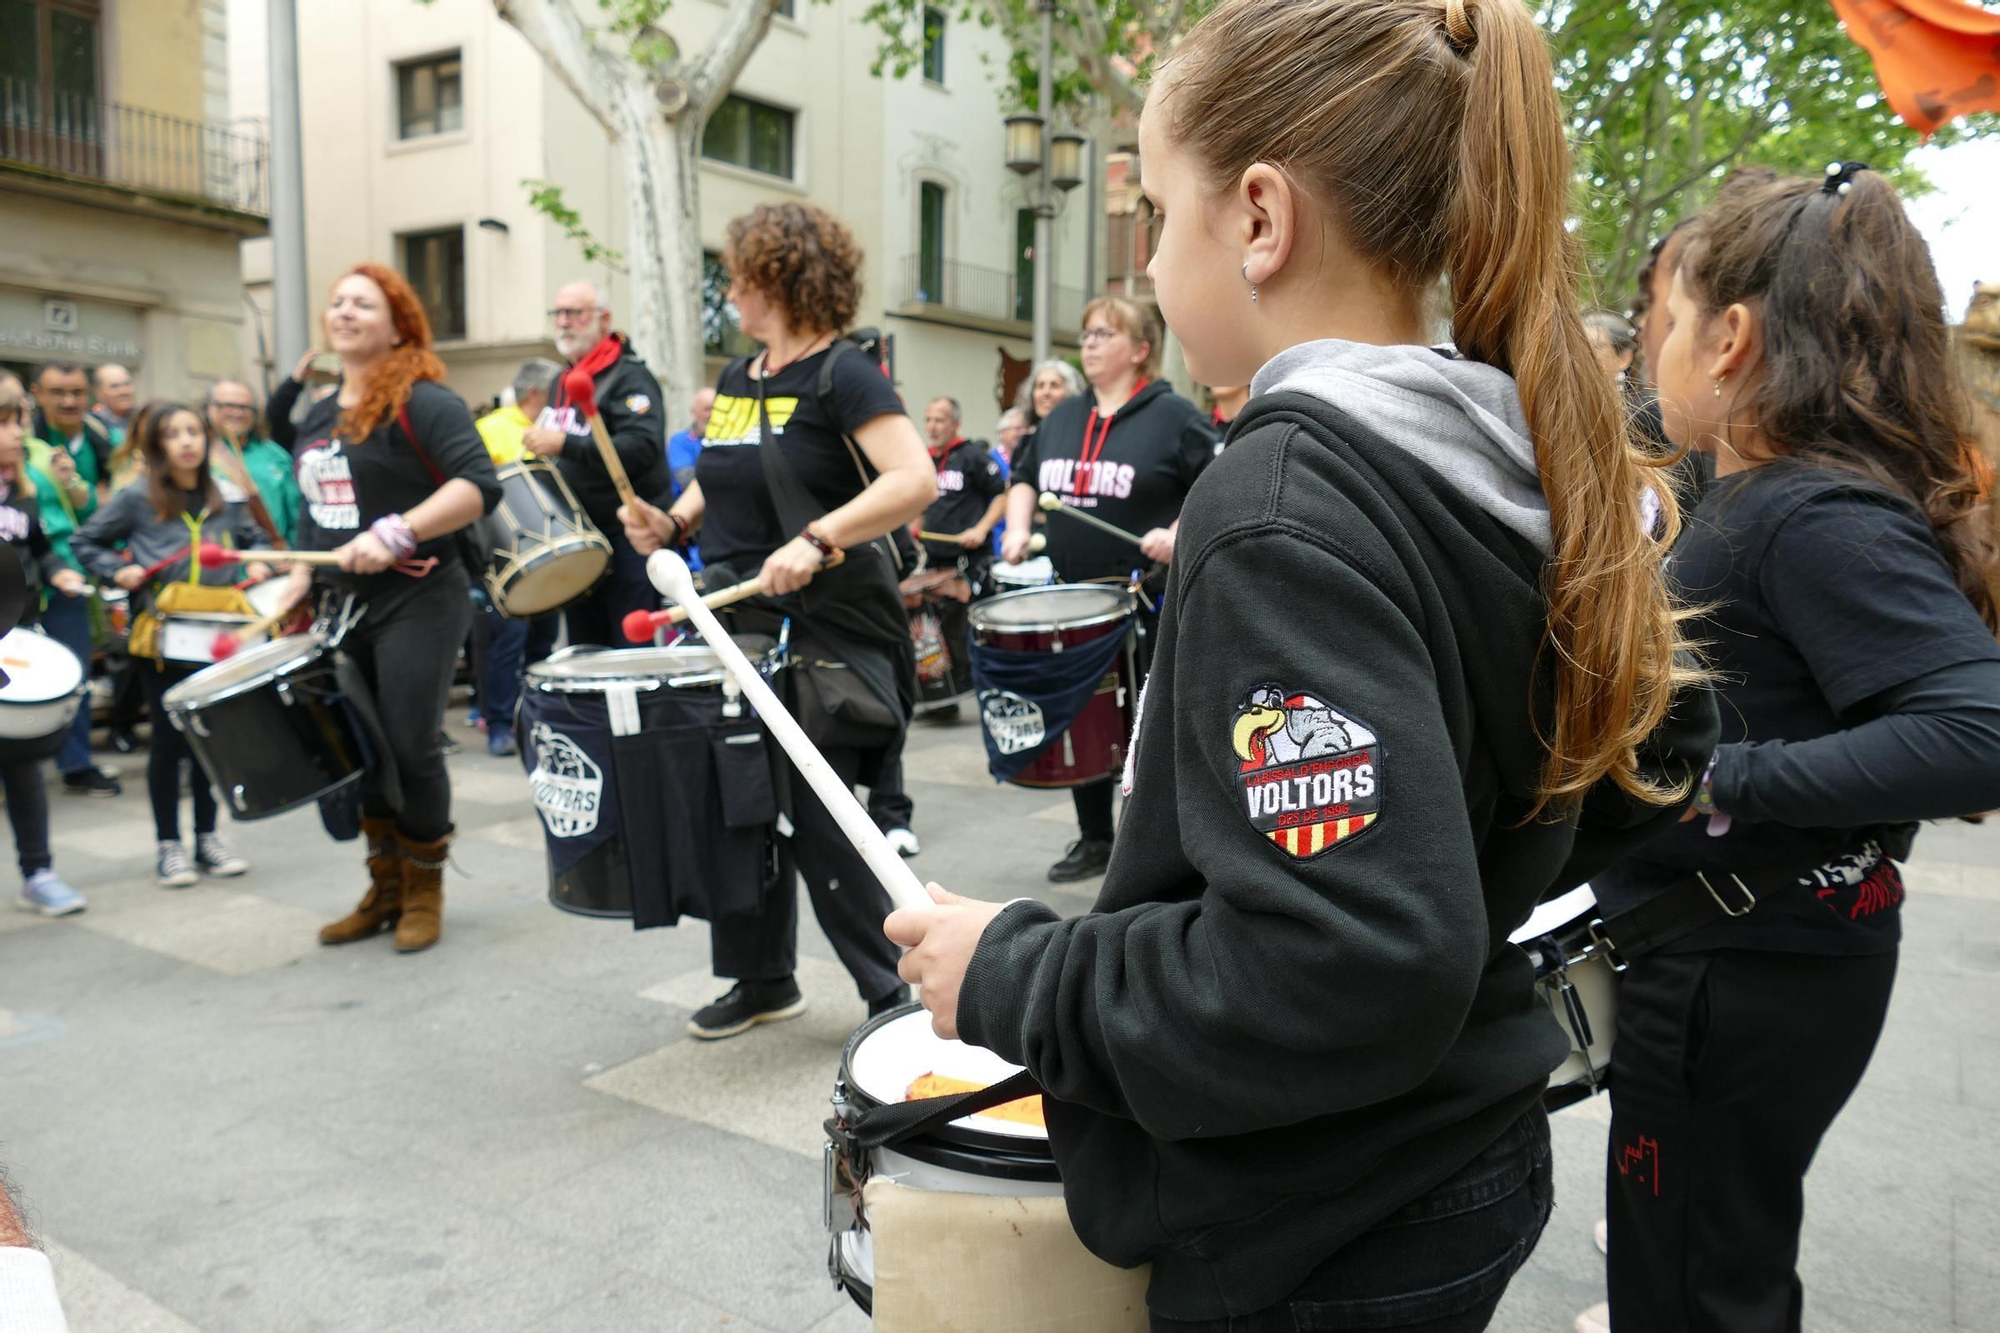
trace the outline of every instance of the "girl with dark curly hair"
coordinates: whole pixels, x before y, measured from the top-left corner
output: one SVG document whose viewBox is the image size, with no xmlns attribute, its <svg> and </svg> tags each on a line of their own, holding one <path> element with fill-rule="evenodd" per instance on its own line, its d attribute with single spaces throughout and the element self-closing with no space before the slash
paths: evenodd
<svg viewBox="0 0 2000 1333">
<path fill-rule="evenodd" d="M 667 511 L 641 501 L 620 513 L 631 539 L 643 553 L 699 535 L 708 584 L 720 587 L 755 574 L 766 596 L 737 606 L 736 631 L 751 633 L 791 617 L 794 660 L 843 662 L 874 702 L 867 722 L 835 720 L 800 669 L 787 672 L 788 703 L 843 780 L 873 786 L 887 752 L 897 749 L 913 703 L 914 666 L 907 626 L 884 536 L 918 518 L 936 495 L 935 473 L 921 438 L 884 370 L 839 336 L 858 310 L 862 254 L 846 227 L 812 204 L 765 204 L 729 224 L 724 256 L 742 329 L 764 347 L 723 370 L 694 479 Z M 816 798 L 798 782 L 792 847 L 820 922 L 873 1014 L 908 999 L 896 972 L 898 951 L 880 932 L 890 898 Z M 802 1013 L 806 1004 L 795 982 L 796 896 L 787 883 L 759 916 L 724 916 L 712 925 L 713 969 L 738 983 L 689 1022 L 693 1036 L 716 1040 Z M 823 562 L 842 550 L 846 562 L 831 570 Z"/>
<path fill-rule="evenodd" d="M 456 658 L 470 625 L 469 575 L 450 536 L 492 510 L 501 493 L 496 474 L 464 403 L 443 385 L 444 367 L 432 351 L 429 324 L 416 295 L 400 274 L 377 264 L 360 264 L 337 282 L 322 320 L 328 345 L 342 360 L 341 388 L 312 405 L 298 429 L 293 461 L 303 500 L 296 545 L 302 551 L 338 551 L 338 568 L 316 567 L 328 595 L 352 594 L 364 614 L 343 642 L 374 694 L 401 788 L 401 807 L 393 807 L 372 777 L 363 805 L 371 884 L 356 910 L 320 931 L 323 944 L 351 943 L 393 926 L 398 952 L 426 949 L 440 936 L 443 869 L 451 836 L 450 787 L 441 746 L 443 716 Z M 312 591 L 316 566 L 293 565 L 288 605 Z"/>
</svg>

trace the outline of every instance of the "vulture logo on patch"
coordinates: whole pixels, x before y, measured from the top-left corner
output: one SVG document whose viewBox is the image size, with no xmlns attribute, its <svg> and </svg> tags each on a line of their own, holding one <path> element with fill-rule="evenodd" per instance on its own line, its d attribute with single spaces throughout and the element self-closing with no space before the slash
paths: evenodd
<svg viewBox="0 0 2000 1333">
<path fill-rule="evenodd" d="M 1311 695 L 1270 683 L 1252 689 L 1230 724 L 1232 749 L 1239 764 L 1236 788 L 1249 824 L 1286 854 L 1300 860 L 1318 856 L 1375 825 L 1381 810 L 1384 750 L 1372 728 Z"/>
<path fill-rule="evenodd" d="M 595 830 L 599 821 L 604 786 L 602 768 L 568 736 L 555 731 L 545 723 L 536 723 L 530 737 L 538 761 L 529 776 L 532 799 L 553 838 L 578 838 Z"/>
</svg>

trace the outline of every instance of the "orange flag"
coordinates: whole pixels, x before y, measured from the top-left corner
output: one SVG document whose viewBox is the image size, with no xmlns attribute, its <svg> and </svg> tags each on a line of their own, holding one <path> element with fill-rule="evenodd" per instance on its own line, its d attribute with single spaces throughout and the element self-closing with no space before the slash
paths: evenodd
<svg viewBox="0 0 2000 1333">
<path fill-rule="evenodd" d="M 1928 139 L 1938 128 L 1955 117 L 1981 110 L 2000 110 L 2000 13 L 1962 0 L 1832 0 L 1851 37 L 1870 54 L 1883 92 L 1903 122 Z"/>
</svg>

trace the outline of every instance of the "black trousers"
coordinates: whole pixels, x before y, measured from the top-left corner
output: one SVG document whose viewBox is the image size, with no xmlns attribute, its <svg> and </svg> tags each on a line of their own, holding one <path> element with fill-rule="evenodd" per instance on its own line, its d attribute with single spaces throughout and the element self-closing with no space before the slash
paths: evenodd
<svg viewBox="0 0 2000 1333">
<path fill-rule="evenodd" d="M 403 806 L 397 811 L 371 783 L 364 797 L 364 812 L 372 818 L 393 818 L 399 832 L 415 842 L 434 843 L 452 831 L 450 782 L 441 744 L 443 720 L 460 647 L 465 642 L 473 611 L 466 572 L 456 560 L 439 565 L 431 574 L 369 599 L 367 612 L 342 643 L 371 690 L 401 779 Z"/>
<path fill-rule="evenodd" d="M 1612 1119 L 1607 1190 L 1609 1295 L 1616 1333 L 1776 1333 L 1801 1329 L 1802 1288 L 1796 1269 L 1806 1172 L 1821 1139 L 1859 1082 L 1879 1038 L 1893 986 L 1898 954 L 1840 957 L 1730 950 L 1642 957 L 1623 973 L 1611 1073 Z"/>
<path fill-rule="evenodd" d="M 886 832 L 892 829 L 912 827 L 914 803 L 905 789 L 902 763 L 907 730 L 906 728 L 883 754 L 877 778 L 870 787 L 866 808 L 877 827 Z"/>
<path fill-rule="evenodd" d="M 607 575 L 594 589 L 562 608 L 570 644 L 622 648 L 632 646 L 623 634 L 623 617 L 636 609 L 656 610 L 661 599 L 645 573 L 646 557 L 640 555 L 625 536 L 622 526 L 614 523 L 607 528 L 600 524 L 614 552 Z M 540 660 L 531 649 L 529 661 Z"/>
<path fill-rule="evenodd" d="M 889 895 L 804 780 L 793 775 L 793 851 L 819 923 L 866 1001 L 880 998 L 901 984 L 897 971 L 899 951 L 882 932 L 882 923 L 892 909 Z M 762 913 L 754 916 L 725 916 L 713 924 L 711 936 L 713 970 L 718 977 L 746 980 L 774 980 L 790 976 L 796 969 L 797 887 L 788 880 L 777 887 Z M 850 788 L 857 782 L 870 753 L 856 748 L 822 747 L 827 762 Z"/>
<path fill-rule="evenodd" d="M 183 733 L 170 722 L 160 700 L 167 691 L 199 670 L 197 666 L 170 662 L 163 665 L 144 660 L 134 660 L 133 669 L 142 682 L 154 722 L 147 760 L 147 788 L 158 841 L 181 841 L 178 823 L 182 764 L 191 770 L 189 784 L 193 802 L 193 825 L 196 836 L 216 831 L 218 810 L 216 798 L 207 773 L 195 759 Z"/>
<path fill-rule="evenodd" d="M 18 863 L 24 879 L 52 865 L 49 841 L 49 809 L 42 762 L 37 759 L 0 764 L 0 783 L 4 783 L 7 813 L 15 839 Z"/>
</svg>

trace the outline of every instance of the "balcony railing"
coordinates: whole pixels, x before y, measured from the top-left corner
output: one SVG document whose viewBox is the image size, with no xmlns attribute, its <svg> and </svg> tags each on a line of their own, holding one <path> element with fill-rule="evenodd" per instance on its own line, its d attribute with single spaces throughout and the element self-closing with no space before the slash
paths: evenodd
<svg viewBox="0 0 2000 1333">
<path fill-rule="evenodd" d="M 922 304 L 991 320 L 1029 322 L 1033 319 L 1033 286 L 1019 281 L 1013 272 L 942 260 L 918 253 L 907 257 L 903 266 L 901 298 L 905 303 Z M 1084 300 L 1080 289 L 1057 287 L 1053 293 L 1052 327 L 1057 330 L 1073 330 L 1079 327 Z"/>
<path fill-rule="evenodd" d="M 156 196 L 196 201 L 259 217 L 268 215 L 269 148 L 263 137 L 207 123 L 59 92 L 38 83 L 0 78 L 0 162 L 18 163 L 62 176 L 126 187 Z"/>
</svg>

